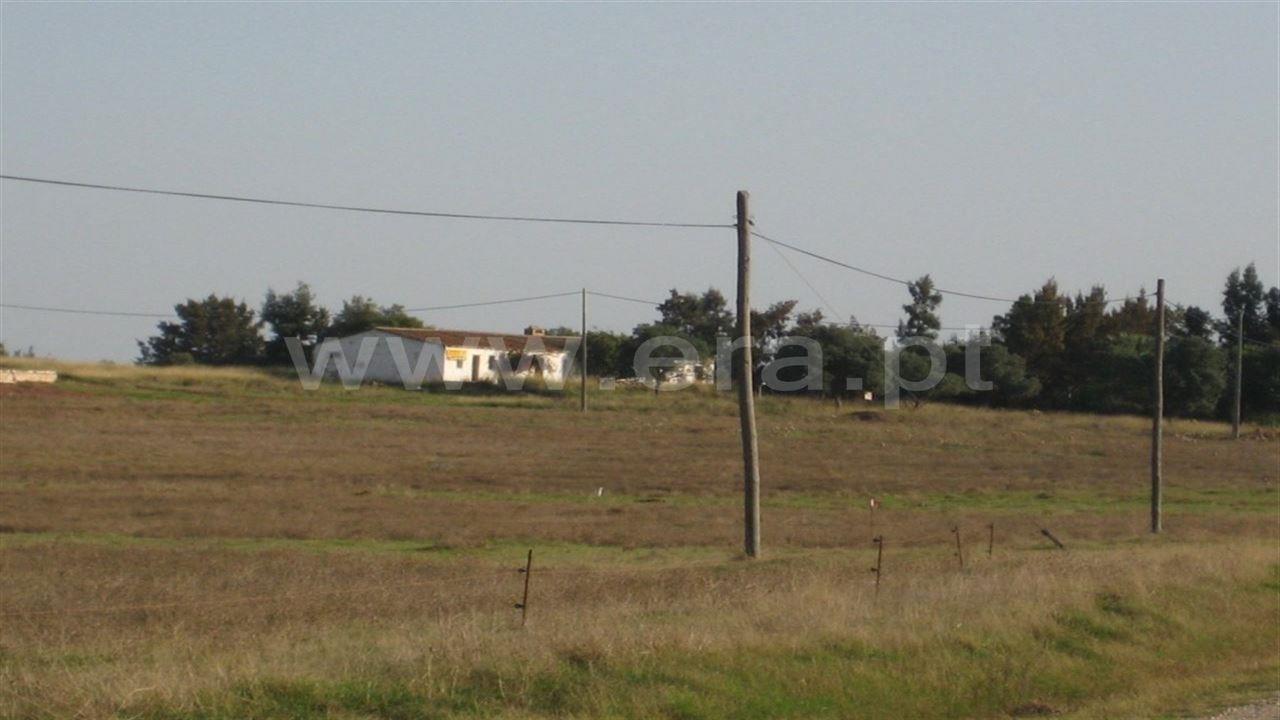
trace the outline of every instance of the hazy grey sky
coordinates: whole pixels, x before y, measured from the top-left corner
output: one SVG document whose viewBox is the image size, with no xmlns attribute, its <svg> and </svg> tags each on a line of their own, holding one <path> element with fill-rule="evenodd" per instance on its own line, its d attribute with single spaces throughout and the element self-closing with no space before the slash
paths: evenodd
<svg viewBox="0 0 1280 720">
<path fill-rule="evenodd" d="M 731 222 L 737 189 L 750 189 L 759 231 L 889 274 L 912 277 L 929 272 L 942 286 L 1012 297 L 1053 276 L 1069 291 L 1100 283 L 1119 296 L 1166 276 L 1171 298 L 1218 310 L 1220 285 L 1231 267 L 1255 260 L 1269 285 L 1279 282 L 1277 4 L 688 5 L 3 4 L 0 8 L 0 162 L 4 173 L 199 191 L 430 210 Z M 664 230 L 511 224 L 359 215 L 33 186 L 0 182 L 0 297 L 7 303 L 164 312 L 188 296 L 231 294 L 259 305 L 264 291 L 308 281 L 331 308 L 353 293 L 420 307 L 588 288 L 658 299 L 669 289 L 733 288 L 735 238 L 730 230 Z M 130 360 L 155 321 L 2 311 L 3 341 L 68 358 Z M 870 323 L 897 322 L 905 289 L 799 257 L 791 258 L 840 312 Z M 575 299 L 424 315 L 440 327 L 510 331 L 528 324 L 577 324 Z M 756 248 L 756 303 L 795 297 L 808 309 L 820 302 L 763 243 Z M 649 308 L 596 299 L 592 325 L 623 330 L 654 316 Z M 942 306 L 944 324 L 988 323 L 1000 304 L 949 297 Z"/>
</svg>

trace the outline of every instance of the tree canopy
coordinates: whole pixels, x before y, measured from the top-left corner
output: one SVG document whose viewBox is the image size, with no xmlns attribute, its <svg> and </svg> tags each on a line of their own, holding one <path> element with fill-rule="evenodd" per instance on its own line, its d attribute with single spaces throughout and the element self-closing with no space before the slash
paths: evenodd
<svg viewBox="0 0 1280 720">
<path fill-rule="evenodd" d="M 331 325 L 328 330 L 328 336 L 340 337 L 367 331 L 379 327 L 395 327 L 420 328 L 424 326 L 422 321 L 408 314 L 402 305 L 379 306 L 374 300 L 357 294 L 343 303 L 342 308 L 334 317 Z"/>
<path fill-rule="evenodd" d="M 174 307 L 179 322 L 161 322 L 158 326 L 159 334 L 139 343 L 141 363 L 159 365 L 195 363 L 214 365 L 249 364 L 260 361 L 264 346 L 260 330 L 262 323 L 255 319 L 255 312 L 244 303 L 211 294 L 203 300 L 189 300 Z"/>
</svg>

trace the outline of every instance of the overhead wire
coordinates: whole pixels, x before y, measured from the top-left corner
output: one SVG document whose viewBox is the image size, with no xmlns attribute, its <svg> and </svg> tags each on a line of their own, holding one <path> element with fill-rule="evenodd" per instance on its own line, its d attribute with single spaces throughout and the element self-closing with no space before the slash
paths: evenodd
<svg viewBox="0 0 1280 720">
<path fill-rule="evenodd" d="M 648 305 L 657 306 L 661 305 L 666 301 L 657 301 L 631 297 L 595 291 L 587 290 L 588 295 Z"/>
<path fill-rule="evenodd" d="M 111 316 L 162 319 L 172 319 L 177 315 L 160 313 L 90 309 L 11 303 L 0 303 L 0 308 L 28 311 L 97 316 Z M 509 304 L 575 296 L 580 295 L 581 289 L 547 294 L 464 303 L 407 308 L 405 312 L 425 312 Z M 658 307 L 664 302 L 590 290 L 586 290 L 588 295 Z M 943 326 L 937 329 L 944 331 L 966 332 L 989 329 L 989 325 L 974 324 L 969 326 Z M 894 324 L 857 322 L 860 327 L 894 330 L 898 326 Z M 1223 336 L 1234 338 L 1236 334 L 1234 330 L 1221 324 L 1215 324 L 1214 331 Z M 1263 347 L 1277 347 L 1274 343 L 1244 337 L 1243 342 Z M 1169 306 L 1180 311 L 1184 311 L 1190 306 L 1170 301 Z M 812 288 L 827 307 L 831 310 L 830 303 Z M 803 281 L 804 277 L 792 264 L 788 263 Z M 844 326 L 845 323 L 833 322 L 834 326 Z"/>
<path fill-rule="evenodd" d="M 0 303 L 0 308 L 30 311 L 101 316 L 112 316 L 169 319 L 176 317 L 175 313 L 159 313 L 127 311 L 103 310 L 9 303 Z M 405 308 L 405 312 L 427 312 L 518 303 L 580 295 L 580 289 L 556 293 L 464 303 Z M 611 294 L 587 291 L 592 295 L 639 303 L 657 305 L 662 303 Z"/>
<path fill-rule="evenodd" d="M 728 223 L 700 223 L 648 220 L 637 220 L 475 213 L 402 209 L 288 200 L 217 193 L 172 190 L 7 174 L 0 174 L 0 179 L 13 181 L 64 187 L 213 200 L 367 213 L 454 219 L 617 226 L 705 229 L 728 229 L 736 226 Z M 906 286 L 911 285 L 910 281 L 844 262 L 752 230 L 752 235 L 769 243 L 776 248 L 781 247 L 868 276 Z M 944 294 L 994 302 L 1017 303 L 1020 299 L 997 296 L 938 287 L 936 291 Z M 1107 303 L 1126 301 L 1134 298 L 1125 297 L 1103 301 Z M 821 293 L 802 277 L 806 284 L 822 299 Z M 822 300 L 828 309 L 835 312 L 828 301 Z M 450 309 L 447 305 L 439 309 Z"/>
<path fill-rule="evenodd" d="M 785 248 L 812 258 L 868 276 L 905 286 L 910 286 L 912 281 L 892 276 L 855 265 L 777 239 L 754 230 L 751 230 L 752 235 L 773 245 Z M 1012 298 L 982 294 L 939 287 L 934 287 L 935 291 L 942 294 L 981 300 L 1014 304 L 1023 302 L 1023 298 Z M 1102 301 L 1106 304 L 1137 299 L 1127 296 Z M 1057 304 L 1065 303 L 1069 298 L 1065 297 L 1057 300 L 1049 301 L 1030 300 L 1034 303 L 1043 302 Z"/>
<path fill-rule="evenodd" d="M 1276 343 L 1257 340 L 1246 336 L 1242 336 L 1233 329 L 1229 324 L 1223 323 L 1213 323 L 1213 329 L 1218 335 L 1234 339 L 1240 338 L 1243 342 L 1263 347 L 1276 348 L 1280 348 Z M 1174 302 L 1167 303 L 1173 308 L 1180 311 L 1185 312 L 1190 306 Z"/>
<path fill-rule="evenodd" d="M 6 303 L 0 303 L 0 308 L 42 312 L 104 316 L 142 317 L 151 318 L 170 318 L 175 317 L 172 313 L 164 314 L 141 312 L 117 311 L 83 309 Z"/>
<path fill-rule="evenodd" d="M 769 243 L 769 247 L 776 253 L 791 270 L 809 289 L 835 318 L 845 317 L 845 315 L 835 310 L 832 304 L 817 288 L 781 250 L 774 243 Z"/>
<path fill-rule="evenodd" d="M 578 295 L 580 291 L 569 291 L 563 292 L 532 296 L 467 303 L 410 308 L 406 308 L 406 312 L 425 312 L 507 304 L 517 303 L 572 296 Z"/>
<path fill-rule="evenodd" d="M 283 206 L 366 213 L 455 219 L 543 223 L 702 229 L 707 228 L 733 228 L 732 224 L 676 222 L 670 221 L 632 220 L 471 213 L 463 212 L 398 209 L 286 200 L 225 194 L 159 189 L 4 174 L 0 174 L 0 179 L 45 185 L 144 194 Z"/>
<path fill-rule="evenodd" d="M 166 196 L 367 213 L 471 220 L 678 228 L 734 228 L 734 224 L 591 218 L 473 213 L 401 209 L 288 200 L 216 193 L 196 192 L 77 181 L 0 173 L 0 179 L 43 185 Z M 837 317 L 841 317 L 832 304 L 779 248 L 783 248 L 863 275 L 909 287 L 911 281 L 852 264 L 778 239 L 752 229 L 751 235 L 767 242 L 826 308 Z M 0 303 L 0 308 L 69 314 L 128 317 L 169 318 L 174 315 L 146 312 L 86 309 L 11 303 Z M 408 312 L 429 312 L 532 301 L 575 295 L 580 291 L 568 292 L 497 300 L 408 308 Z M 1014 298 L 936 287 L 937 293 L 973 299 L 1014 304 L 1026 302 L 1026 296 Z M 586 291 L 596 296 L 649 305 L 661 305 L 657 302 L 595 291 Z M 1064 304 L 1068 297 L 1055 300 L 1029 300 L 1034 303 Z M 1106 304 L 1139 299 L 1127 296 L 1101 301 Z M 897 327 L 886 324 L 862 324 L 868 327 Z M 1267 343 L 1245 338 L 1247 342 L 1267 346 Z M 1219 331 L 1231 335 L 1231 331 Z"/>
</svg>

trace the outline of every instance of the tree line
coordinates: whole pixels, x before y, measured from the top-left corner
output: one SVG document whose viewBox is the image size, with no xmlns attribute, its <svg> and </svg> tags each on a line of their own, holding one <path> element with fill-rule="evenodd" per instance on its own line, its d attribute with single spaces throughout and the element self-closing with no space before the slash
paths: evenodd
<svg viewBox="0 0 1280 720">
<path fill-rule="evenodd" d="M 908 299 L 895 338 L 923 338 L 937 342 L 945 358 L 946 373 L 933 389 L 909 394 L 917 401 L 934 400 L 998 406 L 1114 413 L 1149 412 L 1154 364 L 1156 313 L 1154 299 L 1144 293 L 1111 304 L 1102 285 L 1073 296 L 1063 293 L 1053 279 L 1017 299 L 1006 312 L 995 316 L 978 343 L 982 381 L 991 382 L 991 390 L 972 390 L 964 375 L 969 338 L 939 340 L 941 295 L 928 274 L 908 284 Z M 1166 308 L 1165 405 L 1170 414 L 1192 417 L 1228 417 L 1233 390 L 1235 330 L 1242 314 L 1244 331 L 1242 401 L 1246 417 L 1280 414 L 1280 288 L 1265 288 L 1253 263 L 1228 275 L 1222 291 L 1222 317 L 1195 306 Z M 850 395 L 846 378 L 861 378 L 863 389 L 877 392 L 884 387 L 888 338 L 850 318 L 844 322 L 829 322 L 820 310 L 796 313 L 797 301 L 787 300 L 751 314 L 756 357 L 761 362 L 804 354 L 804 348 L 777 342 L 786 335 L 817 340 L 823 351 L 823 393 L 835 397 Z M 586 338 L 590 374 L 629 376 L 636 347 L 653 336 L 678 336 L 690 342 L 703 358 L 714 357 L 716 336 L 734 334 L 734 317 L 723 294 L 711 288 L 702 294 L 673 291 L 658 308 L 659 320 L 637 326 L 630 334 L 591 330 Z M 906 346 L 896 358 L 900 376 L 916 382 L 927 376 L 932 361 L 924 348 Z"/>
<path fill-rule="evenodd" d="M 158 323 L 158 334 L 139 342 L 139 363 L 153 365 L 207 364 L 214 365 L 291 364 L 285 338 L 300 338 L 307 347 L 327 337 L 341 337 L 380 327 L 424 327 L 422 321 L 412 316 L 399 304 L 381 306 L 368 297 L 357 295 L 343 302 L 340 311 L 332 313 L 317 302 L 310 287 L 301 281 L 293 291 L 282 293 L 269 289 L 258 313 L 245 303 L 212 294 L 202 299 L 190 299 L 174 307 L 177 320 Z"/>
<path fill-rule="evenodd" d="M 964 375 L 969 339 L 955 336 L 939 341 L 942 297 L 928 274 L 908 284 L 908 300 L 896 331 L 898 341 L 922 337 L 939 344 L 947 369 L 940 382 L 929 390 L 908 394 L 917 401 L 933 400 L 998 406 L 1102 412 L 1145 412 L 1151 407 L 1150 379 L 1154 364 L 1156 308 L 1146 293 L 1111 304 L 1102 285 L 1074 295 L 1063 293 L 1053 279 L 1019 298 L 983 332 L 979 346 L 981 379 L 991 383 L 990 391 L 971 390 Z M 1198 307 L 1167 307 L 1166 408 L 1170 414 L 1194 417 L 1226 417 L 1230 410 L 1237 322 L 1243 325 L 1243 408 L 1247 417 L 1280 414 L 1280 287 L 1265 288 L 1252 264 L 1230 273 L 1223 286 L 1220 317 Z M 160 322 L 157 334 L 139 343 L 141 364 L 290 364 L 284 338 L 299 337 L 309 346 L 326 337 L 340 337 L 379 327 L 425 327 L 399 304 L 381 305 L 363 295 L 350 298 L 334 314 L 320 305 L 305 282 L 283 294 L 269 289 L 259 310 L 215 294 L 175 306 L 177 320 Z M 844 321 L 829 320 L 820 310 L 799 311 L 797 300 L 785 300 L 751 312 L 756 355 L 762 363 L 803 353 L 801 348 L 779 342 L 786 336 L 809 338 L 823 347 L 823 393 L 839 398 L 850 393 L 845 378 L 861 378 L 866 391 L 883 388 L 889 339 L 851 317 Z M 651 338 L 675 336 L 688 341 L 702 358 L 714 358 L 717 338 L 734 334 L 735 317 L 724 294 L 713 287 L 701 293 L 673 290 L 657 308 L 658 317 L 625 333 L 593 329 L 587 333 L 588 373 L 599 376 L 631 377 L 636 348 Z M 931 360 L 923 347 L 905 347 L 895 356 L 901 377 L 916 381 L 928 374 Z M 577 329 L 553 328 L 551 334 L 578 335 Z"/>
</svg>

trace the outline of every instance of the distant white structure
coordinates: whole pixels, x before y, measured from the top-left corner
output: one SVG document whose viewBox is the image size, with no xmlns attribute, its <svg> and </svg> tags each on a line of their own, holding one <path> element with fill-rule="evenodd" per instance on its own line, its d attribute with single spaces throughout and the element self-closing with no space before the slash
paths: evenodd
<svg viewBox="0 0 1280 720">
<path fill-rule="evenodd" d="M 714 362 L 710 360 L 702 362 L 683 358 L 674 359 L 674 364 L 664 370 L 663 383 L 690 384 L 704 382 L 710 382 L 714 377 Z"/>
<path fill-rule="evenodd" d="M 541 328 L 532 325 L 521 335 L 472 331 L 382 327 L 341 338 L 341 351 L 354 376 L 365 380 L 390 384 L 406 384 L 499 383 L 505 371 L 507 377 L 540 377 L 550 382 L 567 380 L 572 364 L 566 350 L 566 343 L 577 338 L 546 335 Z M 397 350 L 396 345 L 403 349 L 403 355 Z"/>
<path fill-rule="evenodd" d="M 3 368 L 0 372 L 0 384 L 31 383 L 54 383 L 58 377 L 57 372 L 52 370 L 30 370 Z"/>
</svg>

